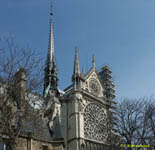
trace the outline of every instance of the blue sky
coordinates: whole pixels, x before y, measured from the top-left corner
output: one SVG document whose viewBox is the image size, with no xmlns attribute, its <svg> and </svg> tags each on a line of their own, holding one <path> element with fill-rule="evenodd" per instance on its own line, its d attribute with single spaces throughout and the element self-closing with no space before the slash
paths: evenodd
<svg viewBox="0 0 155 150">
<path fill-rule="evenodd" d="M 105 64 L 109 64 L 111 66 L 113 73 L 113 78 L 116 85 L 116 93 L 117 99 L 124 97 L 136 98 L 155 95 L 155 0 L 54 0 L 54 32 L 56 57 L 59 71 L 59 85 L 62 90 L 71 83 L 71 78 L 73 70 L 74 51 L 74 47 L 77 46 L 79 51 L 80 66 L 85 68 L 87 72 L 91 66 L 92 56 L 94 53 L 96 60 L 97 69 L 101 67 Z M 11 32 L 16 38 L 17 43 L 22 47 L 28 44 L 33 49 L 39 52 L 46 58 L 48 46 L 49 28 L 49 20 L 50 0 L 0 0 L 0 36 L 4 36 Z"/>
</svg>

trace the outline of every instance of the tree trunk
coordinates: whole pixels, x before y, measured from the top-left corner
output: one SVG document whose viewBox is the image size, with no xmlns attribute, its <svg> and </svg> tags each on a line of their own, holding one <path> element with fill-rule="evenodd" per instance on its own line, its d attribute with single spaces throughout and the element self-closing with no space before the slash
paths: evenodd
<svg viewBox="0 0 155 150">
<path fill-rule="evenodd" d="M 16 139 L 12 139 L 10 143 L 10 149 L 8 150 L 16 150 L 17 148 Z"/>
<path fill-rule="evenodd" d="M 11 150 L 16 150 L 17 146 L 16 148 L 16 144 L 11 144 L 10 149 Z"/>
</svg>

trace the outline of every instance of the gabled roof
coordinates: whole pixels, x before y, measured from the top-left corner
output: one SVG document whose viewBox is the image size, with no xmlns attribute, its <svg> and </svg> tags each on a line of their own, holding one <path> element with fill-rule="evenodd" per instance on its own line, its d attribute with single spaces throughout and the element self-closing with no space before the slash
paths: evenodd
<svg viewBox="0 0 155 150">
<path fill-rule="evenodd" d="M 93 72 L 95 72 L 102 87 L 104 89 L 101 79 L 97 70 L 95 66 L 94 68 L 92 67 L 84 76 L 85 81 L 86 80 L 90 77 Z M 73 89 L 73 84 L 70 85 L 66 88 L 64 90 L 65 93 L 67 93 Z"/>
</svg>

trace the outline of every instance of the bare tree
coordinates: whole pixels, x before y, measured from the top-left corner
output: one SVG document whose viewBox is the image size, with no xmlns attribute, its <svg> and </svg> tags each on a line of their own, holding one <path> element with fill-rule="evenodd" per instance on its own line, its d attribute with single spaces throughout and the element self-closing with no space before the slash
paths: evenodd
<svg viewBox="0 0 155 150">
<path fill-rule="evenodd" d="M 155 100 L 152 98 L 150 98 L 147 102 L 146 106 L 145 104 L 144 117 L 144 121 L 143 125 L 145 129 L 146 133 L 146 136 L 142 136 L 141 140 L 143 140 L 140 142 L 149 143 L 155 150 Z"/>
<path fill-rule="evenodd" d="M 40 92 L 42 89 L 42 84 L 43 86 L 42 79 L 43 75 L 42 60 L 40 56 L 40 55 L 33 51 L 31 51 L 29 47 L 25 48 L 19 48 L 15 43 L 15 39 L 10 36 L 6 38 L 0 38 L 0 131 L 2 139 L 5 137 L 8 138 L 9 143 L 11 148 L 11 150 L 16 150 L 16 142 L 22 130 L 24 121 L 27 117 L 29 109 L 29 108 L 33 102 L 33 104 L 38 101 L 36 100 L 41 100 L 38 98 L 33 101 L 34 93 L 35 92 Z"/>
<path fill-rule="evenodd" d="M 153 117 L 155 108 L 154 106 L 155 100 L 152 98 L 143 98 L 139 99 L 125 99 L 120 102 L 118 106 L 118 113 L 117 130 L 124 143 L 125 144 L 142 145 L 146 145 L 148 144 L 152 146 L 153 148 L 153 144 L 155 139 L 154 132 L 154 127 L 155 119 L 154 115 Z"/>
</svg>

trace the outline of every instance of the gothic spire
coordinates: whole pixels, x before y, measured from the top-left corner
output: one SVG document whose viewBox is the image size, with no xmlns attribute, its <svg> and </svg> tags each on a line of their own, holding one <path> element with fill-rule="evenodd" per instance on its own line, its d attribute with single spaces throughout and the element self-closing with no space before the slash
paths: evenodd
<svg viewBox="0 0 155 150">
<path fill-rule="evenodd" d="M 84 74 L 82 73 L 80 73 L 80 65 L 79 64 L 78 51 L 76 47 L 75 52 L 75 56 L 74 65 L 74 69 L 72 77 L 72 79 L 74 90 L 78 90 L 82 88 L 83 86 L 84 78 Z"/>
<path fill-rule="evenodd" d="M 54 92 L 57 90 L 58 81 L 57 74 L 57 69 L 55 56 L 54 49 L 54 42 L 53 27 L 53 13 L 52 6 L 51 4 L 50 19 L 50 29 L 49 40 L 49 44 L 47 58 L 45 66 L 45 71 L 44 86 L 44 96 L 46 97 L 48 95 L 49 91 Z"/>
<path fill-rule="evenodd" d="M 47 55 L 48 58 L 46 59 L 50 59 L 48 61 L 50 62 L 55 61 L 54 50 L 54 42 L 53 29 L 53 16 L 52 3 L 51 4 L 50 18 L 50 30 L 49 39 L 49 43 L 48 56 Z"/>
<path fill-rule="evenodd" d="M 80 68 L 78 54 L 78 50 L 76 46 L 75 51 L 75 56 L 74 65 L 74 69 L 73 76 L 81 75 L 80 74 Z"/>
</svg>

